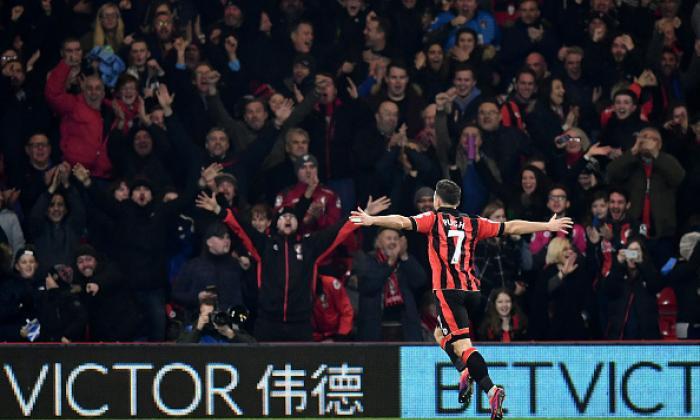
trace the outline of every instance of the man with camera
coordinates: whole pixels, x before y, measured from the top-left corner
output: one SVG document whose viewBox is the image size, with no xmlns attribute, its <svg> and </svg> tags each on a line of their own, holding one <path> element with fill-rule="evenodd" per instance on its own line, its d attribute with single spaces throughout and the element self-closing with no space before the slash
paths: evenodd
<svg viewBox="0 0 700 420">
<path fill-rule="evenodd" d="M 248 312 L 243 306 L 234 306 L 223 309 L 219 306 L 218 293 L 216 286 L 207 286 L 206 290 L 199 294 L 199 313 L 196 319 L 189 325 L 185 326 L 177 342 L 182 343 L 254 343 L 255 339 L 239 327 L 248 318 Z"/>
<path fill-rule="evenodd" d="M 640 131 L 632 148 L 608 165 L 608 177 L 611 184 L 625 187 L 630 194 L 630 208 L 629 213 L 633 218 L 641 221 L 640 234 L 649 238 L 648 247 L 656 265 L 660 267 L 673 255 L 674 249 L 673 239 L 676 228 L 676 192 L 685 176 L 685 171 L 679 162 L 671 155 L 662 151 L 662 136 L 656 128 L 648 127 Z"/>
</svg>

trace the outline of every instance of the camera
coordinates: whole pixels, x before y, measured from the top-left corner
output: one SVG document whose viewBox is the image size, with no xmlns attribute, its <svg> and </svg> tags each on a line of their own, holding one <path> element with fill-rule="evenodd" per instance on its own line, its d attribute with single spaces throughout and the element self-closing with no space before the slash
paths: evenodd
<svg viewBox="0 0 700 420">
<path fill-rule="evenodd" d="M 246 321 L 249 315 L 249 311 L 243 306 L 233 306 L 223 310 L 218 310 L 218 309 L 211 313 L 210 320 L 212 324 L 220 326 L 229 325 L 227 326 L 240 325 Z"/>
<path fill-rule="evenodd" d="M 625 249 L 621 250 L 621 251 L 627 260 L 632 261 L 638 261 L 639 259 L 639 251 L 635 250 Z"/>
</svg>

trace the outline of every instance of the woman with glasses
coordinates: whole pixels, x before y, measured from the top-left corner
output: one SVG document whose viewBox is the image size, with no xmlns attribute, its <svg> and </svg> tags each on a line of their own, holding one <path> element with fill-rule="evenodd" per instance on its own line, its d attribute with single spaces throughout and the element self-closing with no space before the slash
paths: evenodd
<svg viewBox="0 0 700 420">
<path fill-rule="evenodd" d="M 106 3 L 99 8 L 95 18 L 93 31 L 86 34 L 81 40 L 81 44 L 83 51 L 89 51 L 94 47 L 98 46 L 103 48 L 110 47 L 113 53 L 118 53 L 123 43 L 125 35 L 124 32 L 124 24 L 119 7 L 113 3 Z"/>
</svg>

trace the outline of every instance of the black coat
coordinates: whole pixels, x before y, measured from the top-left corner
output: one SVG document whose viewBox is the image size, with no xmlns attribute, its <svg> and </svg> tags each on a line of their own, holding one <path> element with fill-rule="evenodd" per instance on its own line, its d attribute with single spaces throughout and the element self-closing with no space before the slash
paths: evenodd
<svg viewBox="0 0 700 420">
<path fill-rule="evenodd" d="M 238 263 L 229 255 L 215 256 L 205 250 L 202 255 L 187 262 L 182 268 L 172 286 L 172 299 L 192 312 L 199 312 L 199 305 L 198 294 L 210 285 L 216 286 L 217 290 L 219 307 L 223 310 L 232 306 L 242 305 L 243 301 L 242 294 L 242 271 Z"/>
<path fill-rule="evenodd" d="M 282 236 L 276 233 L 269 236 L 260 233 L 250 225 L 239 220 L 228 209 L 220 215 L 224 222 L 243 242 L 247 249 L 258 263 L 258 317 L 272 322 L 311 322 L 312 292 L 315 285 L 316 263 L 327 255 L 355 230 L 355 226 L 350 222 L 342 220 L 332 226 L 317 232 L 302 236 Z"/>
<path fill-rule="evenodd" d="M 556 264 L 548 265 L 541 271 L 535 287 L 534 299 L 530 319 L 530 334 L 533 339 L 560 340 L 583 340 L 591 338 L 590 331 L 593 324 L 592 317 L 596 314 L 593 307 L 592 276 L 587 272 L 583 258 L 577 260 L 578 268 L 562 280 L 557 277 L 558 269 Z"/>
<path fill-rule="evenodd" d="M 416 296 L 423 288 L 427 282 L 427 275 L 416 259 L 411 256 L 405 261 L 401 261 L 394 267 L 377 260 L 374 253 L 369 254 L 358 254 L 353 264 L 353 269 L 358 277 L 359 299 L 359 306 L 357 314 L 358 339 L 365 341 L 379 341 L 383 338 L 381 332 L 382 328 L 384 288 L 387 281 L 392 272 L 395 271 L 404 303 L 400 313 L 404 341 L 422 341 L 422 336 Z"/>
<path fill-rule="evenodd" d="M 18 342 L 27 340 L 19 336 L 20 328 L 26 324 L 26 319 L 32 319 L 35 315 L 35 304 L 34 291 L 30 280 L 23 279 L 15 275 L 7 275 L 4 279 L 0 280 L 0 341 Z"/>
<path fill-rule="evenodd" d="M 60 342 L 63 336 L 71 341 L 80 341 L 84 339 L 88 318 L 87 310 L 81 302 L 79 295 L 71 292 L 70 287 L 66 285 L 53 289 L 46 289 L 39 292 L 39 308 L 38 317 L 41 327 L 41 333 L 38 341 L 47 342 Z"/>
<path fill-rule="evenodd" d="M 86 222 L 86 214 L 84 206 L 77 190 L 72 187 L 63 192 L 68 212 L 60 223 L 54 223 L 49 220 L 46 214 L 50 203 L 51 195 L 45 191 L 38 199 L 32 210 L 29 221 L 31 237 L 36 248 L 40 269 L 42 273 L 57 264 L 71 265 L 74 258 L 74 252 L 85 232 Z"/>
<path fill-rule="evenodd" d="M 692 324 L 700 324 L 700 294 L 697 293 L 700 289 L 700 247 L 696 244 L 688 262 L 679 262 L 668 275 L 667 280 L 668 284 L 674 289 L 676 295 L 678 308 L 678 314 L 677 318 L 678 322 L 686 322 Z"/>
<path fill-rule="evenodd" d="M 664 287 L 663 282 L 659 274 L 649 262 L 645 261 L 638 265 L 639 272 L 636 277 L 631 276 L 626 266 L 618 262 L 615 258 L 609 275 L 602 279 L 602 288 L 608 299 L 608 324 L 604 332 L 606 339 L 660 339 L 658 320 L 658 310 L 656 300 L 656 294 Z"/>
<path fill-rule="evenodd" d="M 141 207 L 130 199 L 119 202 L 115 200 L 111 194 L 92 183 L 88 190 L 90 196 L 102 210 L 115 220 L 116 227 L 113 242 L 114 258 L 124 273 L 132 290 L 153 290 L 167 287 L 168 271 L 167 261 L 168 253 L 168 233 L 174 229 L 179 212 L 194 199 L 195 191 L 194 182 L 190 182 L 190 186 L 178 199 L 164 203 L 155 199 L 145 206 Z"/>
<path fill-rule="evenodd" d="M 95 342 L 102 341 L 110 342 L 117 341 L 132 341 L 140 325 L 140 318 L 126 280 L 115 265 L 102 259 L 98 259 L 96 269 L 93 275 L 89 278 L 84 277 L 78 270 L 74 268 L 74 283 L 82 287 L 81 299 L 89 315 L 90 340 Z M 94 296 L 85 292 L 85 285 L 92 282 L 99 286 L 99 290 Z"/>
</svg>

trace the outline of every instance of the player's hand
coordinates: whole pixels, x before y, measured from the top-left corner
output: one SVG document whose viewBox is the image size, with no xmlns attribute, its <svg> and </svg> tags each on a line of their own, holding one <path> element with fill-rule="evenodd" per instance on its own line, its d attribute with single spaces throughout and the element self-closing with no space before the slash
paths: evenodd
<svg viewBox="0 0 700 420">
<path fill-rule="evenodd" d="M 367 213 L 359 207 L 357 210 L 351 212 L 350 221 L 357 225 L 368 226 L 373 226 L 373 217 Z"/>
<path fill-rule="evenodd" d="M 556 214 L 552 216 L 547 224 L 547 231 L 568 233 L 568 230 L 573 227 L 573 220 L 568 217 L 557 218 Z"/>
</svg>

